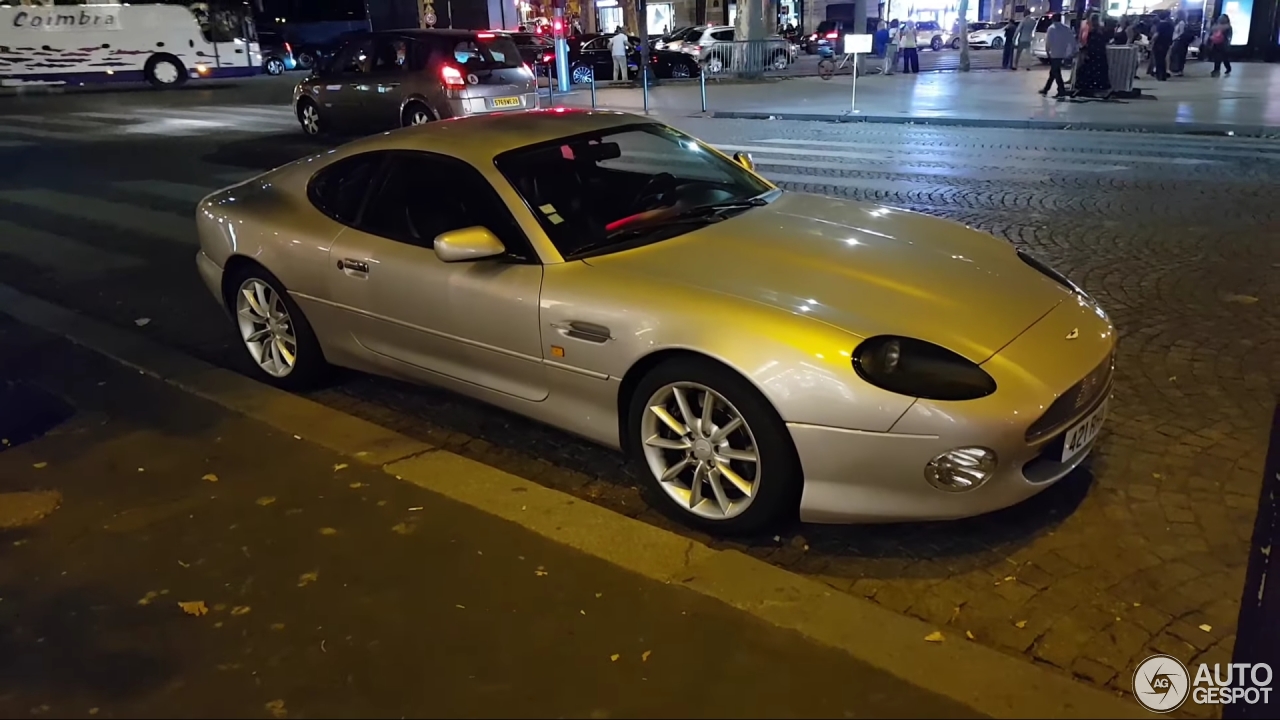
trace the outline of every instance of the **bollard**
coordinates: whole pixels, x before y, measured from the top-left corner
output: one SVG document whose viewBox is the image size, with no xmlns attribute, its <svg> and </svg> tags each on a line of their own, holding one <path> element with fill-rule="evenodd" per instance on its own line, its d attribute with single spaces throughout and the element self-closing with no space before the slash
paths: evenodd
<svg viewBox="0 0 1280 720">
<path fill-rule="evenodd" d="M 591 96 L 591 105 L 594 110 L 597 106 L 596 87 L 596 82 L 594 74 L 594 70 L 591 74 L 590 86 Z"/>
<path fill-rule="evenodd" d="M 702 113 L 707 113 L 707 104 L 705 78 L 706 76 L 705 67 L 705 63 L 699 64 L 701 108 Z"/>
<path fill-rule="evenodd" d="M 639 70 L 643 79 L 642 88 L 643 86 L 643 106 L 644 112 L 647 116 L 649 113 L 649 92 L 648 77 L 649 73 L 647 65 Z"/>
<path fill-rule="evenodd" d="M 554 109 L 555 80 L 552 76 L 552 71 L 550 66 L 548 66 L 547 75 L 548 73 L 548 89 L 549 107 Z"/>
</svg>

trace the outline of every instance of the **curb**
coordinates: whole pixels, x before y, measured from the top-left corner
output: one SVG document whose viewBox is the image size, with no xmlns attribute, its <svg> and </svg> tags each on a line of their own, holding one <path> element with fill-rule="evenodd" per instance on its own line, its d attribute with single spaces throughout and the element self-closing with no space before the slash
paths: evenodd
<svg viewBox="0 0 1280 720">
<path fill-rule="evenodd" d="M 677 584 L 730 605 L 774 625 L 792 629 L 814 641 L 835 648 L 924 689 L 951 698 L 991 717 L 1118 718 L 1150 717 L 1137 704 L 1077 682 L 1061 674 L 952 635 L 939 644 L 924 641 L 936 628 L 732 550 L 722 551 L 459 456 L 175 351 L 143 336 L 98 321 L 0 284 L 0 310 L 18 321 L 56 335 L 221 406 L 370 465 L 379 466 L 396 477 L 514 523 L 543 536 L 660 582 Z"/>
<path fill-rule="evenodd" d="M 1243 137 L 1280 136 L 1280 126 L 1219 124 L 1211 123 L 1156 123 L 1137 126 L 1120 122 L 1070 122 L 1028 119 L 1024 120 L 944 117 L 916 117 L 912 116 L 788 113 L 713 111 L 711 117 L 720 119 L 783 120 L 852 123 L 872 123 L 1004 128 L 1018 129 L 1075 130 L 1138 133 L 1147 134 L 1204 134 Z"/>
</svg>

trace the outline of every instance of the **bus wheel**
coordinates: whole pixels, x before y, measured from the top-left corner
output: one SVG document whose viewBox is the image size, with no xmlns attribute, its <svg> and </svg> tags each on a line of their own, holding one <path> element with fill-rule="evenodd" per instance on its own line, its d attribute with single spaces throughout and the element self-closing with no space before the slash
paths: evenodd
<svg viewBox="0 0 1280 720">
<path fill-rule="evenodd" d="M 151 85 L 158 88 L 170 88 L 179 86 L 187 81 L 187 72 L 181 61 L 172 55 L 162 54 L 156 54 L 149 59 L 144 67 L 144 76 Z"/>
</svg>

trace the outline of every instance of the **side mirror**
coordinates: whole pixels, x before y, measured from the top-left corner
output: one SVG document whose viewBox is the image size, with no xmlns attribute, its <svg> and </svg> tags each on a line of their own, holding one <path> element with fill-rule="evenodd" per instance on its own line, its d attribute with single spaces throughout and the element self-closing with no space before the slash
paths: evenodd
<svg viewBox="0 0 1280 720">
<path fill-rule="evenodd" d="M 755 167 L 754 161 L 749 153 L 738 152 L 733 155 L 733 160 L 747 170 L 754 171 Z"/>
<path fill-rule="evenodd" d="M 475 226 L 442 233 L 434 239 L 433 246 L 436 256 L 445 263 L 473 261 L 497 256 L 506 252 L 505 245 L 485 227 Z"/>
</svg>

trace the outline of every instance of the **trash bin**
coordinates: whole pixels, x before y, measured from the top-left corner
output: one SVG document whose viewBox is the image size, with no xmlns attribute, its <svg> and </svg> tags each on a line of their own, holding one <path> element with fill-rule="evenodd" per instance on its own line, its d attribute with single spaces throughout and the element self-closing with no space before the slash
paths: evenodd
<svg viewBox="0 0 1280 720">
<path fill-rule="evenodd" d="M 1107 45 L 1107 54 L 1109 78 L 1112 91 L 1125 93 L 1133 91 L 1133 82 L 1137 73 L 1139 58 L 1138 48 L 1131 45 Z"/>
</svg>

